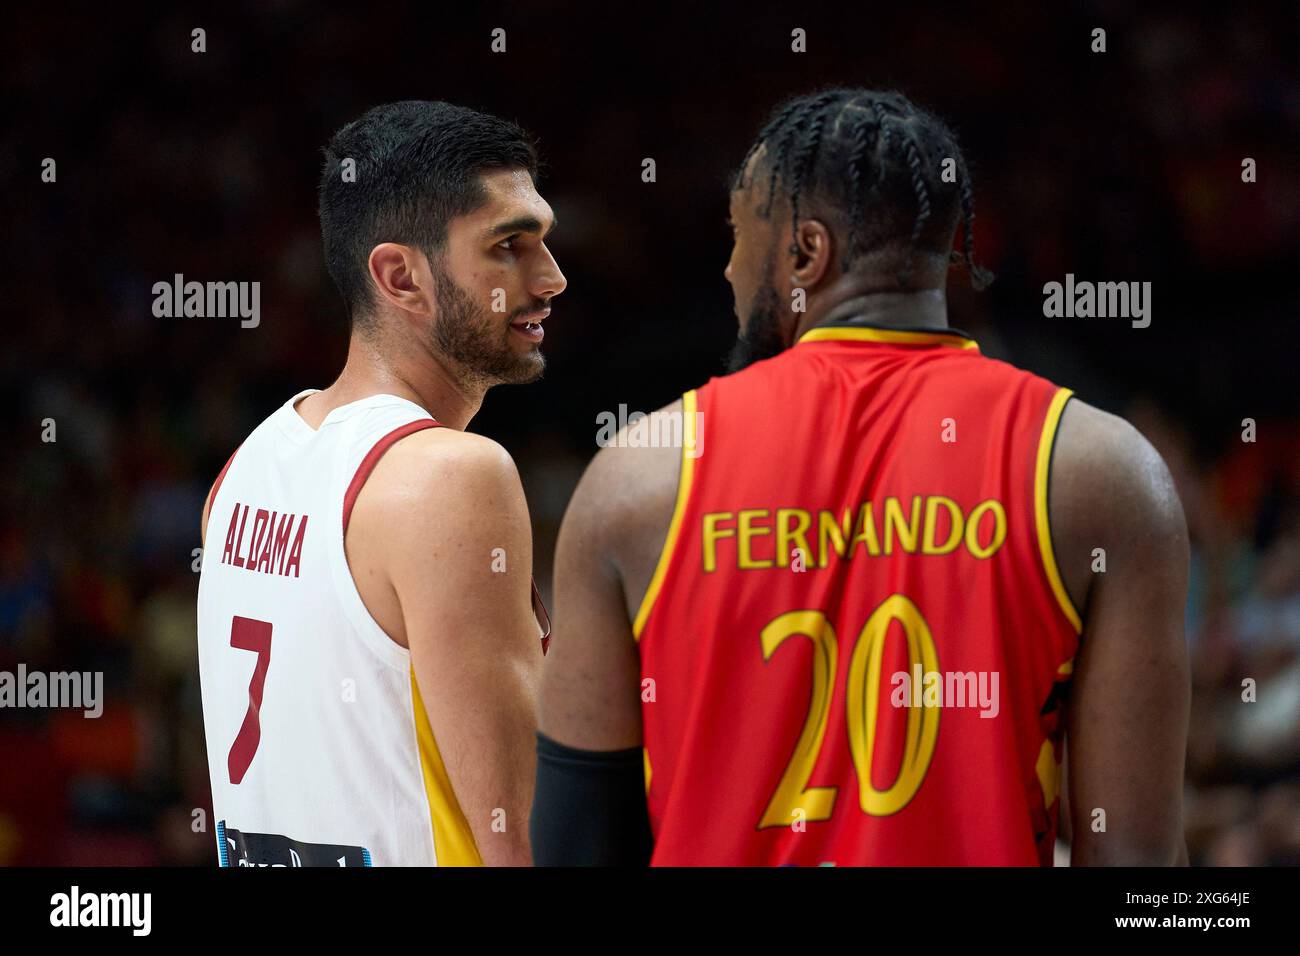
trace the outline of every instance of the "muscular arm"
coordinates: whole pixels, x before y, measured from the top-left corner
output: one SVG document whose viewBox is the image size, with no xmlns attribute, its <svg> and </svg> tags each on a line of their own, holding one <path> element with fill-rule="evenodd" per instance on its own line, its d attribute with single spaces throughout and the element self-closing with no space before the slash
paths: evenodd
<svg viewBox="0 0 1300 956">
<path fill-rule="evenodd" d="M 571 499 L 559 536 L 556 561 L 556 635 L 546 664 L 540 708 L 542 734 L 537 800 L 534 809 L 535 858 L 539 864 L 590 864 L 645 865 L 653 848 L 644 790 L 639 655 L 631 627 L 664 544 L 675 501 L 681 450 L 676 448 L 631 448 L 614 446 L 597 453 Z M 681 409 L 678 402 L 657 414 Z"/>
<path fill-rule="evenodd" d="M 555 569 L 555 604 L 556 638 L 549 653 L 540 696 L 540 730 L 555 741 L 572 747 L 593 750 L 615 750 L 642 745 L 642 731 L 638 692 L 639 662 L 619 575 L 604 540 L 609 528 L 613 487 L 619 468 L 611 467 L 609 449 L 599 452 L 580 481 L 568 507 L 557 542 Z"/>
<path fill-rule="evenodd" d="M 1181 808 L 1191 684 L 1183 626 L 1188 579 L 1188 538 L 1182 508 L 1165 463 L 1145 439 L 1126 422 L 1073 399 L 1066 406 L 1058 432 L 1050 478 L 1050 505 L 1053 538 L 1065 586 L 1084 619 L 1067 717 L 1068 785 L 1073 865 L 1174 865 L 1187 862 Z M 1096 548 L 1105 549 L 1105 573 L 1091 571 Z M 1105 810 L 1105 832 L 1095 831 L 1096 809 Z"/>
<path fill-rule="evenodd" d="M 438 428 L 406 437 L 382 458 L 356 501 L 347 541 L 349 562 L 367 605 L 391 637 L 410 648 L 412 664 L 439 751 L 485 865 L 529 865 L 527 825 L 535 769 L 536 691 L 542 660 L 538 627 L 531 606 L 531 532 L 523 491 L 512 460 L 499 446 L 483 437 Z M 504 810 L 505 832 L 493 832 L 494 811 Z"/>
<path fill-rule="evenodd" d="M 611 750 L 642 745 L 639 686 L 641 665 L 631 626 L 661 553 L 675 502 L 681 454 L 680 448 L 620 447 L 618 442 L 595 455 L 573 495 L 559 534 L 555 568 L 556 640 L 549 652 L 541 696 L 541 730 L 563 744 L 593 750 Z M 680 413 L 680 400 L 653 414 Z"/>
</svg>

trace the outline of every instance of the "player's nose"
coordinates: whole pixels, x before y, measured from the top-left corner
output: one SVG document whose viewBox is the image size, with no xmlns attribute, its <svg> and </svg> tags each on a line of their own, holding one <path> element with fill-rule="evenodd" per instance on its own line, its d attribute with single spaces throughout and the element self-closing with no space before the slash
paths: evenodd
<svg viewBox="0 0 1300 956">
<path fill-rule="evenodd" d="M 567 281 L 550 251 L 543 246 L 544 258 L 542 267 L 537 273 L 532 291 L 538 298 L 550 298 L 563 292 L 567 286 Z"/>
</svg>

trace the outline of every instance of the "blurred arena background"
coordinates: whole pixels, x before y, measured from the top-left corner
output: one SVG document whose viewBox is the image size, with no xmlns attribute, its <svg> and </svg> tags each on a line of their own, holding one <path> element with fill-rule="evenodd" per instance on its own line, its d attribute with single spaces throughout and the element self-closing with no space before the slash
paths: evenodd
<svg viewBox="0 0 1300 956">
<path fill-rule="evenodd" d="M 229 454 L 255 424 L 298 389 L 329 384 L 346 350 L 342 307 L 324 271 L 314 207 L 321 148 L 334 129 L 381 101 L 440 97 L 515 119 L 537 135 L 549 169 L 541 189 L 559 215 L 551 246 L 570 283 L 547 325 L 548 374 L 538 385 L 495 389 L 472 427 L 502 442 L 519 462 L 534 523 L 537 579 L 548 595 L 554 539 L 568 496 L 594 448 L 598 412 L 653 409 L 718 371 L 736 328 L 722 271 L 729 253 L 725 184 L 768 110 L 781 98 L 829 83 L 896 87 L 952 121 L 974 166 L 977 259 L 999 275 L 990 291 L 976 295 L 954 270 L 950 318 L 985 349 L 1074 388 L 1085 400 L 1130 417 L 1164 454 L 1178 482 L 1193 540 L 1192 592 L 1186 614 L 1194 684 L 1185 814 L 1193 864 L 1300 864 L 1300 413 L 1295 394 L 1300 233 L 1300 89 L 1294 7 L 1177 5 L 1136 13 L 1122 3 L 985 5 L 967 12 L 907 6 L 692 10 L 689 16 L 572 6 L 403 11 L 349 6 L 332 13 L 284 0 L 162 13 L 43 4 L 7 18 L 0 61 L 9 108 L 0 158 L 4 208 L 1 385 L 6 457 L 0 484 L 0 669 L 103 670 L 105 711 L 98 721 L 67 711 L 0 710 L 0 864 L 213 864 L 213 836 L 190 825 L 209 800 L 195 652 L 194 559 L 203 496 Z M 1042 286 L 1070 272 L 1081 278 L 1152 281 L 1153 323 L 1042 317 Z M 262 321 L 154 318 L 151 285 L 178 272 L 198 280 L 261 280 Z M 1093 27 L 1107 29 L 1107 53 L 1088 52 Z M 808 30 L 808 53 L 790 52 L 792 28 Z M 57 184 L 39 181 L 43 158 L 57 159 Z M 190 52 L 192 28 L 206 29 L 208 53 Z M 507 53 L 489 51 L 492 28 L 507 30 Z M 1241 703 L 1241 681 L 1258 681 L 1258 703 Z M 1258 182 L 1241 182 L 1242 158 L 1257 160 Z M 644 157 L 657 160 L 657 183 L 640 181 Z M 57 443 L 40 441 L 44 418 L 57 421 Z M 1257 442 L 1242 442 L 1244 418 L 1257 420 Z"/>
</svg>

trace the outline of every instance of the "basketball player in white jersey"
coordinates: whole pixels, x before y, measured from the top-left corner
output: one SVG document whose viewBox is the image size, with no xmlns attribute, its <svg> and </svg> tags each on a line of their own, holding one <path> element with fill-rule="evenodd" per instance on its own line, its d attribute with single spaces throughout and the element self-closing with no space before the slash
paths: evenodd
<svg viewBox="0 0 1300 956">
<path fill-rule="evenodd" d="M 377 107 L 338 132 L 328 147 L 320 188 L 320 216 L 327 266 L 348 307 L 352 332 L 345 368 L 332 386 L 295 395 L 255 429 L 231 458 L 209 493 L 203 516 L 205 551 L 197 601 L 200 673 L 219 862 L 224 866 L 529 864 L 528 817 L 535 769 L 535 697 L 548 625 L 532 584 L 530 520 L 514 463 L 499 444 L 464 431 L 492 384 L 532 382 L 542 373 L 542 323 L 566 282 L 544 242 L 555 217 L 535 188 L 536 156 L 529 138 L 512 123 L 446 103 L 409 101 Z"/>
</svg>

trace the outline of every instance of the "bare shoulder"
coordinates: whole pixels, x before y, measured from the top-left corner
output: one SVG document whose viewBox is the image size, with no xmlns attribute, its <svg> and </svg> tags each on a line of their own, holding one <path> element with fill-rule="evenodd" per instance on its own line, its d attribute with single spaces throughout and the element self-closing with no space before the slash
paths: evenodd
<svg viewBox="0 0 1300 956">
<path fill-rule="evenodd" d="M 461 561 L 465 556 L 492 553 L 498 548 L 518 559 L 510 568 L 531 568 L 531 527 L 522 485 L 515 464 L 505 449 L 489 438 L 445 428 L 418 431 L 398 441 L 384 454 L 357 496 L 348 529 L 346 547 L 353 567 L 378 570 L 396 585 L 424 587 L 430 562 L 441 561 L 442 576 L 449 579 L 478 563 Z"/>
<path fill-rule="evenodd" d="M 1153 529 L 1183 524 L 1182 509 L 1171 475 L 1162 457 L 1145 437 L 1125 419 L 1103 411 L 1074 398 L 1065 407 L 1058 433 L 1053 470 L 1060 475 L 1065 498 L 1086 500 L 1112 514 L 1126 514 L 1143 519 L 1141 523 Z"/>
<path fill-rule="evenodd" d="M 683 402 L 678 399 L 620 430 L 594 455 L 576 489 L 565 516 L 560 547 L 569 554 L 578 553 L 599 557 L 621 577 L 630 608 L 637 607 L 658 561 L 675 507 L 682 456 Z"/>
<path fill-rule="evenodd" d="M 1058 430 L 1050 475 L 1050 515 L 1053 543 L 1060 555 L 1064 580 L 1077 608 L 1086 605 L 1095 548 L 1105 548 L 1109 560 L 1187 562 L 1187 525 L 1173 479 L 1162 457 L 1146 438 L 1123 418 L 1103 411 L 1074 398 L 1066 404 Z"/>
<path fill-rule="evenodd" d="M 445 521 L 455 519 L 460 509 L 473 506 L 476 512 L 500 508 L 511 509 L 522 502 L 522 488 L 516 466 L 508 452 L 496 442 L 486 437 L 449 428 L 433 428 L 413 433 L 394 444 L 378 462 L 363 491 L 372 503 L 414 519 L 436 515 Z"/>
<path fill-rule="evenodd" d="M 672 436 L 682 415 L 683 400 L 679 399 L 651 413 L 642 421 L 627 424 L 594 456 L 580 482 L 578 491 L 587 506 L 599 509 L 605 517 L 611 517 L 630 504 L 634 506 L 644 494 L 675 488 L 681 448 L 670 440 L 658 440 L 663 436 Z"/>
</svg>

